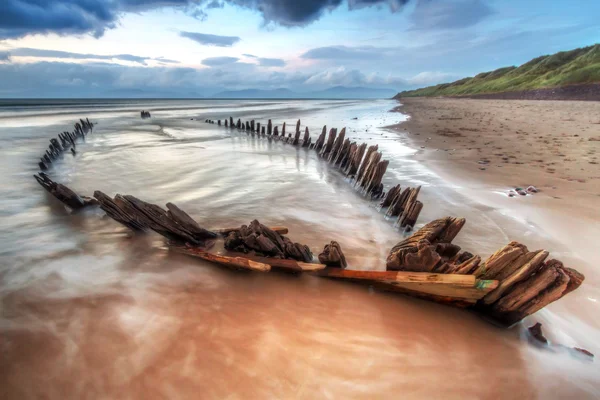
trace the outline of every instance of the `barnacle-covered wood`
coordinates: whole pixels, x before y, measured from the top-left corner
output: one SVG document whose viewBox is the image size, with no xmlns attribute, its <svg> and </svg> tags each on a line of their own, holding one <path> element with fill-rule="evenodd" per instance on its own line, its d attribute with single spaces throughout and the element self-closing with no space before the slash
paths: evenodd
<svg viewBox="0 0 600 400">
<path fill-rule="evenodd" d="M 318 258 L 320 263 L 325 265 L 329 267 L 336 267 L 345 269 L 347 266 L 346 260 L 339 243 L 335 241 L 331 241 L 330 244 L 325 245 L 323 252 L 319 254 Z"/>
</svg>

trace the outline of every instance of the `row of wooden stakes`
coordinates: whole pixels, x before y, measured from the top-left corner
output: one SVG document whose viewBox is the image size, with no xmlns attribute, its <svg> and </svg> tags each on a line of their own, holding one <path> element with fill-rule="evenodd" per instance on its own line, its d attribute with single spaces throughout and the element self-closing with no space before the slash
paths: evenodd
<svg viewBox="0 0 600 400">
<path fill-rule="evenodd" d="M 402 190 L 399 184 L 391 188 L 386 195 L 382 181 L 389 164 L 389 160 L 382 160 L 382 154 L 378 149 L 378 145 L 369 146 L 365 143 L 352 142 L 346 136 L 346 127 L 338 133 L 337 129 L 331 128 L 328 133 L 325 125 L 317 139 L 313 144 L 309 131 L 309 127 L 305 127 L 303 136 L 301 132 L 301 121 L 297 120 L 294 136 L 290 132 L 286 138 L 286 125 L 284 121 L 280 132 L 278 126 L 274 126 L 270 118 L 266 125 L 252 120 L 243 122 L 239 118 L 236 123 L 231 116 L 228 120 L 216 120 L 217 125 L 240 130 L 253 135 L 257 135 L 283 141 L 290 144 L 315 150 L 319 156 L 338 169 L 347 177 L 353 181 L 356 188 L 371 199 L 377 199 L 385 197 L 381 204 L 381 208 L 387 208 L 386 216 L 397 218 L 396 225 L 405 229 L 412 229 L 416 222 L 424 205 L 417 198 L 421 187 L 412 188 L 408 187 Z M 216 124 L 214 120 L 205 119 L 206 123 Z"/>
<path fill-rule="evenodd" d="M 43 171 L 48 170 L 54 161 L 61 157 L 64 152 L 70 149 L 71 153 L 75 156 L 76 152 L 76 143 L 79 138 L 85 140 L 86 135 L 93 130 L 93 123 L 86 118 L 85 120 L 82 119 L 78 122 L 74 124 L 74 131 L 70 132 L 66 131 L 58 134 L 58 138 L 51 138 L 49 147 L 45 152 L 38 164 L 39 168 Z"/>
</svg>

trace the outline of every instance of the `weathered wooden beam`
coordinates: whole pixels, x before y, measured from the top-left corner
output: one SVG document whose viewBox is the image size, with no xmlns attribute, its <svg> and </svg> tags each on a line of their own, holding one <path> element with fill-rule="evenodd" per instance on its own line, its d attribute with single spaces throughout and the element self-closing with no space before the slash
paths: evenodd
<svg viewBox="0 0 600 400">
<path fill-rule="evenodd" d="M 41 172 L 33 176 L 43 188 L 61 202 L 72 210 L 78 210 L 92 205 L 96 205 L 98 203 L 95 199 L 88 197 L 79 195 L 64 185 L 53 181 L 49 176 L 42 172 Z"/>
<path fill-rule="evenodd" d="M 191 247 L 171 246 L 170 248 L 179 253 L 189 255 L 233 269 L 240 269 L 261 272 L 270 272 L 271 266 L 267 264 L 251 260 L 246 257 L 233 257 L 211 253 L 200 249 Z"/>
</svg>

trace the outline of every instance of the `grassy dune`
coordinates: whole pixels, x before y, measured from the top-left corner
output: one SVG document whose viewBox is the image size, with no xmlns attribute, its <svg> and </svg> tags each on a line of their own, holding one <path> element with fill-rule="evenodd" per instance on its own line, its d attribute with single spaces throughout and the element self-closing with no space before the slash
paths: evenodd
<svg viewBox="0 0 600 400">
<path fill-rule="evenodd" d="M 480 73 L 474 77 L 466 78 L 453 82 L 399 93 L 396 97 L 439 96 L 456 96 L 531 90 L 536 89 L 561 87 L 567 85 L 600 82 L 600 43 L 595 45 L 536 58 L 518 67 L 505 67 L 489 72 Z"/>
</svg>

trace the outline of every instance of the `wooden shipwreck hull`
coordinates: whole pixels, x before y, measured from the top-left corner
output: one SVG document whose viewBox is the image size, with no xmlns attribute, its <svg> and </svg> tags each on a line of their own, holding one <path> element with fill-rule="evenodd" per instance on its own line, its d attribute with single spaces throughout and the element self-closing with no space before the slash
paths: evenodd
<svg viewBox="0 0 600 400">
<path fill-rule="evenodd" d="M 331 241 L 318 256 L 319 263 L 313 263 L 314 257 L 308 246 L 293 242 L 284 235 L 289 232 L 285 226 L 268 227 L 255 220 L 248 225 L 231 228 L 205 229 L 187 213 L 172 203 L 166 203 L 166 209 L 130 195 L 109 196 L 96 190 L 93 198 L 80 195 L 41 172 L 35 177 L 42 187 L 72 210 L 98 205 L 111 218 L 137 233 L 141 233 L 152 230 L 168 239 L 169 249 L 229 268 L 259 272 L 267 272 L 273 269 L 296 273 L 310 273 L 319 277 L 364 283 L 383 290 L 399 292 L 444 304 L 471 309 L 506 326 L 510 326 L 577 289 L 585 278 L 579 271 L 566 267 L 558 260 L 548 258 L 550 252 L 543 250 L 530 251 L 523 243 L 511 242 L 484 260 L 452 243 L 466 222 L 463 218 L 447 217 L 434 220 L 395 245 L 387 255 L 385 271 L 366 271 L 347 269 L 348 264 L 339 243 Z M 345 138 L 345 129 L 337 136 L 336 129 L 331 129 L 327 138 L 325 126 L 317 141 L 311 144 L 307 129 L 302 141 L 334 165 L 338 165 L 350 176 L 355 176 L 356 184 L 372 196 L 382 196 L 381 177 L 388 163 L 381 164 L 381 153 L 377 153 L 377 146 L 356 145 Z M 420 187 L 401 190 L 398 184 L 383 196 L 382 207 L 387 207 L 387 215 L 397 217 L 399 226 L 413 226 L 423 205 L 416 200 Z M 85 140 L 85 135 L 92 130 L 93 124 L 86 119 L 76 124 L 74 133 L 59 134 L 60 141 L 52 138 L 50 149 L 40 163 L 40 169 L 48 169 L 54 160 L 70 147 L 74 154 L 76 138 Z M 296 125 L 295 137 L 285 138 L 285 123 L 279 136 L 278 128 L 269 119 L 265 134 L 300 145 L 300 120 Z M 237 119 L 236 128 L 264 135 L 265 126 L 253 121 L 244 123 Z M 226 251 L 222 254 L 209 251 L 217 240 L 223 240 Z M 235 127 L 231 117 L 224 126 Z"/>
</svg>

